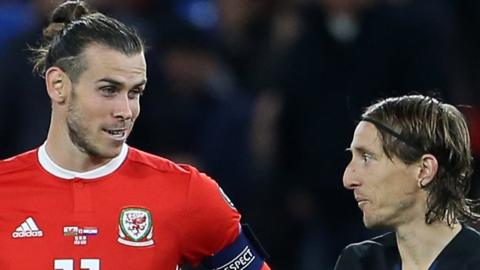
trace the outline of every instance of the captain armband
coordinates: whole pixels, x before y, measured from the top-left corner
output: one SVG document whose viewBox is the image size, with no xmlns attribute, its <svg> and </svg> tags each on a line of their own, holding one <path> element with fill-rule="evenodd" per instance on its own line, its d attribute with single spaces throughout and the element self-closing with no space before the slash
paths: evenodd
<svg viewBox="0 0 480 270">
<path fill-rule="evenodd" d="M 204 264 L 208 269 L 215 270 L 268 270 L 270 269 L 265 262 L 265 258 L 268 257 L 266 253 L 247 225 L 243 223 L 241 232 L 235 241 L 231 244 L 213 256 L 207 259 Z"/>
</svg>

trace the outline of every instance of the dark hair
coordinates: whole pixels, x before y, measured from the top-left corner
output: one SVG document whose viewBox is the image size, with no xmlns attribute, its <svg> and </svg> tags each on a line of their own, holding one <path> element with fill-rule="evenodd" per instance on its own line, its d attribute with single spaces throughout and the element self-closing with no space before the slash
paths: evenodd
<svg viewBox="0 0 480 270">
<path fill-rule="evenodd" d="M 43 76 L 44 76 L 47 69 L 55 65 L 65 71 L 73 81 L 77 80 L 79 76 L 86 67 L 79 56 L 83 53 L 87 46 L 95 43 L 101 45 L 117 50 L 127 55 L 131 55 L 143 52 L 144 46 L 143 42 L 135 30 L 114 19 L 92 9 L 84 1 L 66 1 L 58 6 L 53 12 L 50 19 L 50 24 L 43 30 L 44 42 L 39 48 L 33 49 L 34 53 L 32 60 L 34 64 L 34 71 Z"/>
<path fill-rule="evenodd" d="M 380 100 L 366 109 L 362 116 L 362 120 L 369 121 L 376 126 L 381 137 L 384 151 L 390 159 L 394 156 L 399 158 L 406 164 L 412 164 L 420 160 L 423 154 L 433 154 L 438 160 L 438 170 L 433 180 L 428 184 L 422 187 L 428 192 L 427 203 L 427 210 L 425 216 L 426 223 L 430 224 L 435 221 L 446 221 L 450 227 L 457 222 L 474 222 L 480 220 L 480 216 L 473 209 L 479 205 L 477 201 L 466 198 L 470 188 L 470 177 L 472 173 L 472 164 L 473 160 L 470 148 L 470 138 L 468 128 L 465 119 L 459 110 L 453 106 L 439 101 L 435 98 L 418 95 L 410 95 Z"/>
</svg>

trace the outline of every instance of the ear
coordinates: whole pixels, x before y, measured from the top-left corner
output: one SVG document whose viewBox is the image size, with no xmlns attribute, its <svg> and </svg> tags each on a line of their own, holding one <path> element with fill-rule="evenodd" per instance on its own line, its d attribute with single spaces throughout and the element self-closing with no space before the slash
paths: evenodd
<svg viewBox="0 0 480 270">
<path fill-rule="evenodd" d="M 47 91 L 53 103 L 64 104 L 70 92 L 71 88 L 71 82 L 67 74 L 63 70 L 58 67 L 53 66 L 49 68 L 46 72 L 45 77 Z"/>
<path fill-rule="evenodd" d="M 436 158 L 436 157 L 431 154 L 425 154 L 421 157 L 420 164 L 420 170 L 417 176 L 418 185 L 421 189 L 429 185 L 432 181 L 436 175 L 438 170 L 438 162 Z"/>
</svg>

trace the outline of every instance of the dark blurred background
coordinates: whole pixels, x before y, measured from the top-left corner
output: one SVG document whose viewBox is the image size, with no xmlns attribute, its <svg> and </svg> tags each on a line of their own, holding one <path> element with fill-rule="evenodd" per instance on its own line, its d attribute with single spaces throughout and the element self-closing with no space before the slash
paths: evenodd
<svg viewBox="0 0 480 270">
<path fill-rule="evenodd" d="M 338 255 L 344 246 L 379 233 L 364 229 L 359 211 L 351 193 L 342 188 L 342 173 L 350 157 L 343 151 L 349 145 L 355 125 L 362 108 L 381 97 L 411 93 L 431 94 L 453 104 L 470 105 L 462 107 L 471 127 L 473 148 L 477 159 L 480 154 L 480 1 L 473 0 L 172 0 L 86 0 L 99 10 L 138 28 L 149 47 L 147 54 L 149 84 L 142 100 L 142 113 L 128 144 L 182 163 L 192 164 L 216 179 L 229 195 L 268 251 L 272 268 L 279 270 L 303 270 L 332 269 Z M 41 78 L 33 76 L 29 62 L 28 45 L 37 45 L 48 13 L 59 0 L 0 0 L 0 159 L 41 145 L 45 139 L 50 117 L 50 103 Z M 474 175 L 473 196 L 480 194 L 479 172 Z"/>
</svg>

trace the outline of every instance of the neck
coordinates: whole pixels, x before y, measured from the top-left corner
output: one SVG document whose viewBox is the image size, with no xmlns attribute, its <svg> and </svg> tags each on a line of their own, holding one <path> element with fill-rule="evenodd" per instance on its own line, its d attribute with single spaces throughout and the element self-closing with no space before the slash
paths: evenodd
<svg viewBox="0 0 480 270">
<path fill-rule="evenodd" d="M 77 147 L 73 145 L 51 143 L 54 141 L 47 139 L 45 149 L 49 157 L 54 163 L 63 168 L 69 170 L 79 172 L 84 172 L 92 170 L 100 167 L 108 163 L 112 159 L 104 159 L 91 156 L 81 151 Z"/>
<path fill-rule="evenodd" d="M 47 138 L 46 145 L 46 151 L 50 159 L 59 166 L 65 169 L 78 172 L 83 172 L 95 169 L 109 162 L 111 159 L 100 158 L 92 156 L 78 148 L 69 138 L 66 129 L 61 129 L 57 126 L 51 124 Z M 54 122 L 53 118 L 51 122 Z"/>
<path fill-rule="evenodd" d="M 456 235 L 461 231 L 461 224 L 455 224 L 452 228 L 442 222 L 435 222 L 431 224 L 426 224 L 423 218 L 396 228 L 396 235 L 398 248 L 402 262 L 402 270 L 408 270 L 412 269 L 419 270 L 423 269 L 427 270 L 441 252 Z"/>
<path fill-rule="evenodd" d="M 66 124 L 62 125 L 56 124 L 54 123 L 63 123 L 65 116 L 59 116 L 55 109 L 53 109 L 49 130 L 47 137 L 46 145 L 45 149 L 49 157 L 54 163 L 63 168 L 71 171 L 80 172 L 86 172 L 100 167 L 108 163 L 111 159 L 100 158 L 92 156 L 78 148 L 69 138 L 68 131 Z"/>
</svg>

